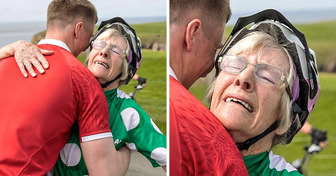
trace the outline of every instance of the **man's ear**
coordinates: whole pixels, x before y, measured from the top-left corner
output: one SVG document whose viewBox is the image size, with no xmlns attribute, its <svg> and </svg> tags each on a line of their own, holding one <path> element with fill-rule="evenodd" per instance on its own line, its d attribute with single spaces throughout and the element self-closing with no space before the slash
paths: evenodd
<svg viewBox="0 0 336 176">
<path fill-rule="evenodd" d="M 83 30 L 83 23 L 82 22 L 78 22 L 75 26 L 75 28 L 74 32 L 75 38 L 78 38 L 80 33 L 81 33 L 81 30 Z"/>
<path fill-rule="evenodd" d="M 201 21 L 198 19 L 194 19 L 188 23 L 185 36 L 185 42 L 187 47 L 187 51 L 191 51 L 193 45 L 195 41 L 195 38 L 198 33 L 199 36 L 201 25 Z"/>
</svg>

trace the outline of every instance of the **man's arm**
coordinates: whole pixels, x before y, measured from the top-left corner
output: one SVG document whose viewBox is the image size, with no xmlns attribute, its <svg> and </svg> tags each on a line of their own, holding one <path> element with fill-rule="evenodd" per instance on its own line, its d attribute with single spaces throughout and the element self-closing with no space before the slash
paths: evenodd
<svg viewBox="0 0 336 176">
<path fill-rule="evenodd" d="M 113 143 L 113 138 L 102 138 L 104 139 L 100 139 L 86 142 L 82 142 L 81 145 L 82 150 L 84 159 L 90 176 L 113 176 L 122 175 L 122 174 L 119 167 L 119 159 Z"/>
<path fill-rule="evenodd" d="M 120 173 L 121 175 L 125 175 L 129 167 L 131 157 L 131 153 L 130 149 L 126 146 L 124 144 L 124 146 L 120 148 L 117 152 L 119 159 Z"/>
</svg>

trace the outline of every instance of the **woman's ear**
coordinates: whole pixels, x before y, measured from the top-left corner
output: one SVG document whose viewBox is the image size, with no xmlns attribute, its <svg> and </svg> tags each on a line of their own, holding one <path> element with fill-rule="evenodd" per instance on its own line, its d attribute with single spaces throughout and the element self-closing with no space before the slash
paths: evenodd
<svg viewBox="0 0 336 176">
<path fill-rule="evenodd" d="M 128 76 L 128 74 L 122 74 L 122 76 L 120 78 L 121 81 L 125 80 Z"/>
<path fill-rule="evenodd" d="M 282 124 L 283 125 L 280 124 L 276 130 L 275 128 L 275 133 L 278 135 L 282 135 L 283 134 L 289 129 L 290 125 Z"/>
<path fill-rule="evenodd" d="M 188 23 L 185 35 L 185 42 L 187 47 L 187 51 L 191 51 L 192 48 L 195 41 L 195 36 L 196 38 L 197 34 L 199 34 L 201 26 L 201 21 L 198 19 L 194 19 Z"/>
</svg>

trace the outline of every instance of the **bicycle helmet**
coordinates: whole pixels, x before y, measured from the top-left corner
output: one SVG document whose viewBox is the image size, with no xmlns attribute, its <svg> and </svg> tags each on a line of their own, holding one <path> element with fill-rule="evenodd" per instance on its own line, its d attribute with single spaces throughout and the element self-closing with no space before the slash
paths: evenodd
<svg viewBox="0 0 336 176">
<path fill-rule="evenodd" d="M 92 48 L 92 44 L 95 39 L 106 30 L 110 28 L 116 29 L 117 30 L 121 32 L 122 34 L 127 40 L 130 46 L 130 53 L 126 58 L 128 62 L 128 75 L 126 79 L 121 81 L 123 81 L 125 85 L 126 84 L 132 79 L 139 67 L 142 61 L 142 57 L 141 42 L 140 38 L 137 37 L 135 30 L 131 27 L 130 27 L 128 23 L 121 18 L 120 17 L 116 17 L 106 21 L 102 21 L 98 28 L 98 32 L 95 34 L 90 43 L 90 51 Z M 117 77 L 110 81 L 104 84 L 100 85 L 104 88 L 116 80 L 121 77 L 121 72 Z"/>
<path fill-rule="evenodd" d="M 293 138 L 301 128 L 296 128 L 296 119 L 297 117 L 301 124 L 303 126 L 316 103 L 319 93 L 320 88 L 319 83 L 319 78 L 317 68 L 315 52 L 308 47 L 306 41 L 305 36 L 299 31 L 279 12 L 272 9 L 268 9 L 253 15 L 239 18 L 231 33 L 218 54 L 215 61 L 216 75 L 217 77 L 220 70 L 218 64 L 219 59 L 238 41 L 248 34 L 254 31 L 259 31 L 264 32 L 272 36 L 276 35 L 279 44 L 281 44 L 289 54 L 293 60 L 294 68 L 296 72 L 296 76 L 293 83 L 292 92 L 293 97 L 292 100 L 291 125 L 286 133 L 287 137 L 286 144 L 290 143 Z M 246 150 L 250 146 L 274 130 L 278 127 L 277 120 L 267 129 L 261 134 L 255 137 L 249 139 L 241 143 L 237 143 L 238 148 L 241 150 Z M 275 33 L 270 31 L 270 25 L 277 31 Z M 248 29 L 248 25 L 252 24 L 252 26 Z"/>
</svg>

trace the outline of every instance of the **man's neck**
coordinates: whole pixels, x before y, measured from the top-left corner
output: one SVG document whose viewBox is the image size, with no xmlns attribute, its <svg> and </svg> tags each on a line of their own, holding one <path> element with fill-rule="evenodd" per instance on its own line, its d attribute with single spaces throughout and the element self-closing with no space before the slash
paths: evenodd
<svg viewBox="0 0 336 176">
<path fill-rule="evenodd" d="M 37 44 L 41 45 L 39 44 L 48 44 L 55 45 L 61 47 L 65 49 L 71 53 L 71 51 L 67 45 L 63 42 L 59 40 L 53 39 L 44 39 L 38 42 L 40 43 Z"/>
<path fill-rule="evenodd" d="M 191 76 L 194 74 L 187 72 L 187 67 L 183 67 L 186 65 L 183 62 L 179 61 L 179 64 L 173 64 L 176 62 L 172 61 L 170 63 L 170 66 L 173 72 L 174 72 L 177 79 L 184 87 L 188 90 L 196 80 Z"/>
<path fill-rule="evenodd" d="M 73 44 L 73 37 L 72 35 L 71 37 L 69 32 L 68 34 L 66 30 L 53 29 L 55 30 L 47 30 L 46 36 L 45 39 L 52 39 L 61 41 L 67 45 L 73 55 L 74 54 L 76 58 L 77 57 L 75 48 Z"/>
</svg>

